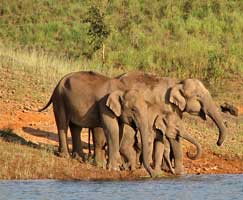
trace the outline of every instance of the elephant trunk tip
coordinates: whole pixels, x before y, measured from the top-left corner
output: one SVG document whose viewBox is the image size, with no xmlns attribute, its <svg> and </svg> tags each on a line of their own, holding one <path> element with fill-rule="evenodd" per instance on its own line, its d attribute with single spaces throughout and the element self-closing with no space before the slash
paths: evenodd
<svg viewBox="0 0 243 200">
<path fill-rule="evenodd" d="M 220 146 L 222 145 L 226 137 L 226 128 L 225 130 L 221 132 L 217 142 L 217 145 Z"/>
<path fill-rule="evenodd" d="M 220 139 L 217 141 L 217 145 L 220 146 L 223 144 L 224 140 L 225 139 Z"/>
</svg>

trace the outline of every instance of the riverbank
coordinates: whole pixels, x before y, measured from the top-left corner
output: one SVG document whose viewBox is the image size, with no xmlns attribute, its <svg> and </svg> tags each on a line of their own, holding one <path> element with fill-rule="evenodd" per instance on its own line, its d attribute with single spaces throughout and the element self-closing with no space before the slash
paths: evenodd
<svg viewBox="0 0 243 200">
<path fill-rule="evenodd" d="M 40 113 L 33 111 L 43 106 L 48 100 L 51 94 L 52 87 L 45 88 L 38 83 L 38 79 L 34 79 L 31 75 L 22 71 L 17 71 L 6 68 L 2 68 L 2 73 L 0 79 L 1 92 L 0 93 L 0 129 L 1 133 L 0 142 L 0 164 L 1 168 L 0 173 L 0 179 L 64 179 L 93 180 L 131 180 L 149 177 L 144 169 L 139 169 L 132 172 L 125 171 L 117 172 L 112 172 L 94 167 L 92 164 L 82 163 L 76 160 L 59 158 L 55 154 L 58 144 L 58 138 L 52 109 L 48 109 L 46 112 Z M 223 117 L 226 122 L 229 132 L 224 144 L 222 147 L 216 147 L 218 132 L 211 120 L 203 121 L 195 117 L 185 115 L 184 119 L 188 132 L 199 141 L 203 149 L 202 157 L 195 161 L 187 159 L 184 155 L 184 164 L 188 174 L 234 174 L 243 173 L 243 140 L 242 136 L 243 124 L 243 111 L 241 105 L 243 96 L 241 89 L 243 80 L 240 78 L 232 80 L 224 80 L 225 84 L 220 88 L 210 90 L 217 104 L 221 105 L 224 101 L 231 102 L 238 107 L 239 113 L 237 117 L 226 113 L 222 113 Z M 184 151 L 185 155 L 188 150 L 192 150 L 192 146 L 183 141 Z M 85 130 L 82 135 L 82 139 L 86 148 L 87 146 L 87 131 Z M 68 134 L 68 141 L 71 146 L 71 141 L 70 134 Z M 18 135 L 17 139 L 13 134 Z"/>
</svg>

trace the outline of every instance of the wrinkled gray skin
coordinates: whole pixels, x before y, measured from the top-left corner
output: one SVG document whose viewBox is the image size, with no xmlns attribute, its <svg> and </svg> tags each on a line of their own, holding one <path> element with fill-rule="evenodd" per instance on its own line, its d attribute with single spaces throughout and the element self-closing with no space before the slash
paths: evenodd
<svg viewBox="0 0 243 200">
<path fill-rule="evenodd" d="M 189 135 L 185 133 L 185 129 L 182 121 L 178 116 L 177 114 L 173 112 L 165 113 L 161 112 L 155 120 L 154 125 L 157 132 L 155 139 L 153 152 L 154 150 L 154 167 L 156 172 L 159 173 L 160 170 L 162 165 L 162 158 L 164 158 L 164 160 L 169 168 L 169 169 L 173 174 L 175 173 L 172 167 L 170 156 L 170 144 L 173 144 L 173 140 L 174 142 L 178 137 L 183 138 L 193 144 L 196 148 L 196 154 L 194 155 L 187 153 L 187 156 L 191 159 L 195 160 L 201 157 L 201 147 L 199 143 L 193 138 Z M 160 109 L 155 109 L 158 110 Z"/>
<path fill-rule="evenodd" d="M 105 169 L 106 167 L 106 145 L 107 147 L 106 138 L 104 132 L 102 128 L 97 127 L 97 128 L 92 129 L 92 136 L 94 148 L 94 159 L 96 166 L 100 167 Z"/>
<path fill-rule="evenodd" d="M 67 75 L 61 79 L 54 90 L 49 102 L 41 109 L 38 111 L 44 111 L 52 102 L 59 138 L 59 151 L 61 156 L 69 156 L 67 141 L 67 130 L 69 126 L 71 132 L 73 145 L 73 155 L 82 155 L 80 135 L 82 128 L 92 128 L 101 127 L 104 131 L 108 145 L 108 169 L 118 170 L 121 163 L 121 160 L 119 150 L 119 123 L 124 123 L 136 127 L 140 131 L 142 143 L 143 159 L 144 166 L 151 176 L 153 176 L 153 171 L 148 162 L 148 149 L 147 138 L 149 133 L 147 120 L 147 104 L 144 100 L 143 96 L 136 90 L 132 89 L 118 79 L 117 78 L 111 79 L 97 73 L 91 72 L 76 72 Z"/>
<path fill-rule="evenodd" d="M 140 131 L 135 131 L 132 127 L 125 125 L 122 127 L 121 135 L 120 152 L 124 160 L 123 164 L 125 165 L 125 169 L 135 170 L 136 168 L 140 167 L 140 158 L 142 146 L 141 143 L 141 138 L 139 132 Z"/>
<path fill-rule="evenodd" d="M 145 92 L 144 97 L 146 101 L 152 104 L 160 104 L 164 112 L 174 112 L 181 119 L 183 112 L 187 112 L 193 115 L 199 116 L 205 120 L 207 115 L 212 119 L 219 130 L 219 138 L 217 144 L 220 146 L 223 142 L 225 138 L 227 131 L 222 119 L 212 98 L 209 92 L 199 80 L 195 79 L 187 79 L 182 81 L 178 81 L 170 78 L 164 77 L 159 77 L 155 75 L 142 73 L 143 72 L 133 72 L 127 73 L 116 78 L 131 88 L 141 89 Z M 169 138 L 174 156 L 174 165 L 176 174 L 184 174 L 183 161 L 182 146 L 180 140 L 181 137 L 175 138 L 177 139 Z"/>
<path fill-rule="evenodd" d="M 169 112 L 175 112 L 181 119 L 183 112 L 187 112 L 193 115 L 199 116 L 205 120 L 208 115 L 213 121 L 218 128 L 219 132 L 219 137 L 217 143 L 218 146 L 222 145 L 227 133 L 227 130 L 224 124 L 220 114 L 209 92 L 205 87 L 199 80 L 195 79 L 187 79 L 180 81 L 171 78 L 165 77 L 159 77 L 155 75 L 151 74 L 147 74 L 142 72 L 131 72 L 122 75 L 116 78 L 131 88 L 141 89 L 145 92 L 144 97 L 146 101 L 152 104 L 160 104 L 163 110 Z M 182 147 L 180 137 L 175 140 L 170 140 L 171 145 L 174 156 L 174 165 L 176 174 L 184 174 Z"/>
<path fill-rule="evenodd" d="M 177 140 L 177 138 L 183 138 L 187 140 L 193 144 L 196 148 L 196 154 L 192 155 L 188 153 L 188 157 L 191 159 L 198 159 L 201 155 L 201 147 L 199 143 L 189 135 L 185 133 L 183 124 L 181 118 L 174 112 L 166 112 L 158 105 L 154 104 L 148 106 L 148 117 L 149 129 L 151 129 L 150 134 L 148 139 L 149 143 L 149 152 L 150 164 L 155 166 L 156 174 L 160 174 L 162 162 L 162 158 L 164 158 L 165 164 L 173 174 L 175 173 L 171 163 L 170 154 L 170 144 Z M 135 140 L 136 138 L 132 130 L 127 128 L 123 130 L 123 135 L 120 146 L 120 151 L 122 155 L 126 158 L 131 170 L 135 169 L 137 161 L 137 155 L 139 155 L 139 149 L 138 145 L 141 143 L 138 137 L 136 142 Z M 133 147 L 138 147 L 137 152 Z"/>
<path fill-rule="evenodd" d="M 144 105 L 135 106 L 129 110 L 127 104 L 123 103 L 126 89 L 142 89 L 144 92 L 143 99 L 152 104 L 159 104 L 166 110 L 176 112 L 181 118 L 183 112 L 198 115 L 204 119 L 208 116 L 214 121 L 219 130 L 219 138 L 217 144 L 221 145 L 225 139 L 226 133 L 226 128 L 209 92 L 198 79 L 187 79 L 183 81 L 179 81 L 169 78 L 158 77 L 154 75 L 140 72 L 135 72 L 124 74 L 116 78 L 107 80 L 109 78 L 86 71 L 86 76 L 78 77 L 85 72 L 81 72 L 68 75 L 61 80 L 54 91 L 50 100 L 43 110 L 53 103 L 54 111 L 56 119 L 60 141 L 60 145 L 59 149 L 61 153 L 68 154 L 66 139 L 66 135 L 67 127 L 70 127 L 72 135 L 74 148 L 73 153 L 79 152 L 80 140 L 80 131 L 82 127 L 92 128 L 99 127 L 103 127 L 108 141 L 109 151 L 109 168 L 116 169 L 120 160 L 119 149 L 119 128 L 117 120 L 137 127 L 140 130 L 143 143 L 143 156 L 148 156 L 143 161 L 146 169 L 151 173 L 151 167 L 149 166 L 148 145 L 145 141 L 147 141 L 149 131 L 146 122 L 147 111 L 146 104 L 139 102 Z M 182 147 L 180 142 L 180 138 L 170 141 L 174 157 L 175 173 L 180 174 L 184 172 L 183 165 Z M 114 92 L 119 89 L 121 92 Z M 112 102 L 116 102 L 113 106 Z"/>
<path fill-rule="evenodd" d="M 156 139 L 154 144 L 156 148 L 154 150 L 153 161 L 154 159 L 154 168 L 156 172 L 156 174 L 160 174 L 162 166 L 162 165 L 167 169 L 173 174 L 175 174 L 175 172 L 172 166 L 171 153 L 170 143 L 168 139 L 164 134 L 159 131 L 156 131 Z"/>
<path fill-rule="evenodd" d="M 123 160 L 122 164 L 124 169 L 129 169 L 134 170 L 138 167 L 140 166 L 140 160 L 139 160 L 141 153 L 142 148 L 141 139 L 139 132 L 134 130 L 133 128 L 125 124 L 121 124 L 120 133 L 120 152 Z M 104 132 L 102 128 L 95 128 L 91 130 L 93 140 L 94 148 L 94 158 L 96 166 L 103 168 L 105 168 L 106 162 L 106 147 L 107 145 L 105 136 Z"/>
</svg>

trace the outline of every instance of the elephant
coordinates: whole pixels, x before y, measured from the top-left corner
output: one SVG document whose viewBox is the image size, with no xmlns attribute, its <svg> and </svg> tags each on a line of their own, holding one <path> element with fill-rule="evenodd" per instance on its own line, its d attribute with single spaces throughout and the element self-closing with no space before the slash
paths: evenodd
<svg viewBox="0 0 243 200">
<path fill-rule="evenodd" d="M 193 160 L 198 159 L 201 155 L 201 147 L 199 143 L 193 138 L 189 135 L 185 133 L 183 123 L 180 117 L 175 113 L 170 111 L 168 112 L 163 110 L 160 105 L 155 104 L 151 104 L 148 108 L 148 118 L 149 128 L 153 131 L 150 131 L 151 135 L 149 135 L 149 152 L 150 164 L 154 166 L 156 174 L 157 174 L 161 171 L 162 159 L 163 158 L 170 171 L 175 174 L 174 170 L 172 167 L 170 156 L 170 147 L 173 140 L 177 140 L 178 137 L 183 138 L 188 141 L 195 145 L 196 149 L 196 154 L 194 155 L 187 153 L 188 157 Z M 127 128 L 123 130 L 123 135 L 120 146 L 120 151 L 127 160 L 131 169 L 134 170 L 136 166 L 137 160 L 138 155 L 139 157 L 139 148 L 141 145 L 140 139 L 134 136 L 133 130 Z M 172 152 L 173 157 L 174 152 Z M 134 140 L 137 139 L 137 141 Z"/>
<path fill-rule="evenodd" d="M 151 74 L 140 72 L 134 72 L 126 73 L 111 79 L 93 72 L 77 72 L 66 76 L 58 83 L 47 105 L 39 111 L 46 109 L 53 101 L 54 112 L 56 119 L 60 141 L 59 148 L 61 153 L 67 154 L 66 135 L 67 127 L 70 126 L 73 142 L 73 153 L 79 153 L 80 141 L 80 130 L 84 127 L 91 128 L 100 127 L 104 128 L 105 133 L 108 144 L 108 169 L 116 169 L 120 157 L 119 152 L 119 140 L 118 133 L 122 123 L 128 124 L 134 127 L 136 126 L 140 132 L 142 140 L 143 162 L 148 172 L 152 175 L 152 170 L 149 164 L 149 148 L 147 143 L 149 130 L 146 120 L 147 110 L 147 103 L 154 104 L 160 104 L 165 111 L 170 111 L 175 112 L 181 119 L 184 112 L 198 115 L 205 120 L 208 115 L 214 122 L 219 130 L 219 138 L 217 144 L 220 146 L 223 142 L 227 133 L 226 128 L 209 92 L 199 80 L 195 79 L 186 79 L 182 81 L 166 77 L 161 77 Z M 175 174 L 183 173 L 183 163 L 182 148 L 179 137 L 175 140 L 171 140 L 171 145 L 174 156 Z M 138 102 L 136 106 L 130 107 L 124 101 L 124 96 L 128 96 L 126 90 L 142 90 L 143 94 L 140 99 L 144 100 L 141 102 L 135 99 L 135 103 Z"/>
<path fill-rule="evenodd" d="M 140 159 L 142 146 L 141 142 L 141 138 L 138 130 L 135 130 L 131 127 L 125 124 L 120 128 L 122 129 L 120 137 L 120 152 L 124 160 L 124 166 L 125 169 L 129 169 L 129 167 L 132 171 L 141 166 Z"/>
<path fill-rule="evenodd" d="M 154 104 L 159 104 L 165 112 L 171 111 L 175 113 L 181 118 L 183 117 L 183 113 L 186 112 L 190 114 L 199 116 L 204 120 L 206 120 L 208 115 L 213 121 L 218 128 L 219 134 L 217 145 L 221 146 L 223 143 L 227 134 L 227 129 L 209 91 L 205 87 L 202 82 L 197 79 L 192 79 L 178 80 L 173 78 L 165 77 L 161 77 L 153 74 L 141 72 L 128 72 L 116 77 L 119 80 L 125 85 L 131 89 L 135 88 L 137 89 L 141 89 L 144 91 L 144 95 L 145 101 Z M 180 136 L 175 140 L 170 140 L 171 145 L 174 156 L 174 165 L 176 174 L 183 174 L 184 172 L 182 150 L 182 146 L 180 140 Z"/>
<path fill-rule="evenodd" d="M 168 139 L 163 132 L 162 135 L 160 131 L 157 131 L 157 141 L 155 141 L 156 150 L 154 150 L 153 161 L 154 159 L 154 168 L 156 172 L 156 174 L 160 174 L 160 172 L 163 164 L 164 168 L 164 170 L 168 169 L 172 174 L 175 174 L 175 172 L 172 166 L 171 157 L 171 150 L 170 143 Z"/>
<path fill-rule="evenodd" d="M 50 104 L 53 104 L 53 109 L 59 136 L 59 150 L 60 156 L 69 156 L 69 153 L 67 143 L 67 129 L 70 128 L 73 145 L 72 155 L 82 155 L 80 133 L 83 128 L 94 128 L 99 127 L 103 128 L 108 146 L 108 162 L 107 166 L 109 170 L 119 170 L 119 168 L 121 161 L 119 150 L 119 140 L 120 124 L 127 124 L 138 129 L 141 135 L 143 158 L 143 163 L 150 176 L 153 176 L 153 170 L 148 163 L 148 144 L 147 144 L 149 132 L 147 120 L 147 104 L 141 92 L 135 89 L 131 89 L 117 78 L 112 79 L 94 72 L 81 71 L 68 74 L 61 79 L 56 86 L 47 104 L 38 111 L 40 112 L 48 108 Z"/>
<path fill-rule="evenodd" d="M 88 130 L 88 142 L 89 156 L 91 156 L 90 140 L 90 136 L 92 133 L 92 138 L 94 149 L 94 164 L 97 166 L 105 169 L 106 167 L 107 162 L 106 161 L 106 150 L 107 144 L 105 135 L 103 129 L 99 127 L 95 128 L 93 128 Z"/>
<path fill-rule="evenodd" d="M 201 147 L 201 145 L 192 137 L 188 134 L 185 133 L 185 130 L 184 125 L 181 119 L 176 113 L 172 112 L 167 112 L 169 113 L 160 113 L 155 120 L 154 125 L 156 129 L 157 133 L 154 144 L 154 167 L 156 172 L 159 172 L 161 168 L 162 164 L 162 159 L 164 160 L 169 168 L 169 169 L 173 174 L 175 173 L 172 167 L 170 156 L 170 144 L 173 144 L 173 140 L 175 140 L 179 137 L 184 139 L 195 145 L 196 149 L 196 154 L 194 155 L 188 152 L 187 153 L 188 158 L 195 160 L 201 157 L 202 152 Z M 173 152 L 173 154 L 175 153 L 177 152 Z"/>
</svg>

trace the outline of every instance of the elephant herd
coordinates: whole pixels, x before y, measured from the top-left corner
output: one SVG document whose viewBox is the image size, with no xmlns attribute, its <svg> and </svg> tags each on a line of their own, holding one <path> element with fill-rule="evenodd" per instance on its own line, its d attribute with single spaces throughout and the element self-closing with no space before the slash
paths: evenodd
<svg viewBox="0 0 243 200">
<path fill-rule="evenodd" d="M 154 177 L 161 173 L 161 169 L 169 171 L 174 174 L 184 174 L 183 155 L 181 140 L 183 138 L 195 145 L 196 149 L 195 155 L 188 152 L 187 156 L 192 159 L 196 159 L 200 157 L 201 153 L 201 146 L 195 139 L 186 132 L 182 119 L 184 112 L 199 116 L 205 120 L 208 115 L 211 118 L 219 130 L 219 135 L 217 143 L 220 146 L 224 141 L 227 131 L 220 114 L 209 92 L 199 80 L 193 79 L 178 80 L 171 78 L 158 76 L 153 74 L 141 72 L 129 72 L 113 78 L 108 77 L 92 71 L 82 71 L 68 74 L 61 79 L 55 88 L 49 101 L 40 111 L 44 110 L 52 103 L 59 137 L 59 155 L 63 157 L 70 157 L 67 141 L 67 131 L 69 126 L 72 139 L 72 156 L 84 158 L 84 156 L 81 140 L 81 134 L 82 128 L 89 128 L 93 134 L 94 152 L 94 158 L 96 165 L 108 168 L 110 170 L 119 170 L 123 168 L 134 170 L 141 162 L 151 177 Z"/>
</svg>

